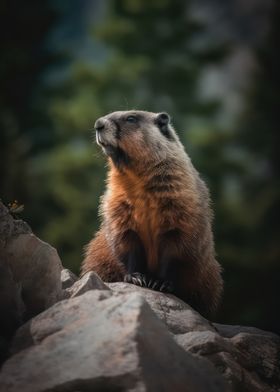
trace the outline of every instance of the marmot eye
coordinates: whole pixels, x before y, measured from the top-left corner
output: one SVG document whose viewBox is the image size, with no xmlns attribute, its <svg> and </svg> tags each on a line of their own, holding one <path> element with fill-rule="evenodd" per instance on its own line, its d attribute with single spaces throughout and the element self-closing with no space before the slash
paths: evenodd
<svg viewBox="0 0 280 392">
<path fill-rule="evenodd" d="M 127 122 L 132 123 L 136 123 L 137 121 L 137 117 L 132 115 L 131 115 L 127 117 L 126 120 Z"/>
</svg>

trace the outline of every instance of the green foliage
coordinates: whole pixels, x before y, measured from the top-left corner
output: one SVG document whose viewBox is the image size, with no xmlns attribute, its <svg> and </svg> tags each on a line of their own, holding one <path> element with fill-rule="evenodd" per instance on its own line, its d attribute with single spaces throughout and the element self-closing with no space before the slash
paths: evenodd
<svg viewBox="0 0 280 392">
<path fill-rule="evenodd" d="M 27 199 L 30 195 L 27 184 L 29 180 L 26 167 L 28 160 L 38 146 L 42 149 L 49 140 L 45 135 L 42 143 L 42 127 L 49 122 L 36 103 L 36 97 L 39 93 L 37 86 L 41 72 L 54 60 L 41 46 L 48 30 L 55 19 L 55 15 L 48 5 L 46 0 L 39 3 L 34 0 L 31 0 L 19 11 L 17 2 L 1 2 L 0 9 L 1 42 L 2 40 L 1 53 L 0 80 L 1 87 L 0 94 L 0 167 L 1 193 L 6 200 L 21 199 Z M 50 130 L 49 134 L 51 138 L 52 131 Z"/>
<path fill-rule="evenodd" d="M 112 70 L 116 70 L 118 74 L 113 77 L 118 79 L 117 91 L 120 98 L 121 91 L 129 107 L 146 108 L 152 111 L 168 111 L 173 114 L 181 129 L 185 125 L 185 117 L 196 114 L 203 114 L 204 106 L 197 98 L 197 83 L 202 67 L 214 60 L 221 59 L 223 52 L 222 48 L 212 47 L 195 44 L 204 32 L 203 26 L 193 19 L 190 14 L 188 2 L 181 0 L 172 1 L 168 0 L 162 2 L 154 0 L 152 1 L 111 1 L 110 13 L 107 22 L 102 24 L 96 31 L 97 36 L 105 42 L 113 52 L 111 67 L 106 68 L 107 76 L 111 74 Z M 115 90 L 114 82 L 110 87 L 110 93 Z M 124 104 L 119 102 L 118 106 Z"/>
<path fill-rule="evenodd" d="M 111 1 L 109 11 L 105 21 L 96 29 L 95 34 L 103 43 L 108 45 L 109 55 L 106 63 L 101 66 L 94 66 L 76 61 L 72 66 L 70 76 L 53 91 L 53 97 L 48 106 L 49 114 L 56 137 L 56 146 L 37 166 L 37 177 L 44 181 L 41 198 L 47 195 L 48 201 L 43 204 L 51 206 L 56 215 L 53 220 L 51 211 L 42 228 L 42 235 L 63 252 L 64 263 L 76 271 L 81 259 L 81 248 L 88 241 L 91 231 L 97 227 L 96 221 L 98 198 L 103 188 L 104 171 L 101 166 L 105 161 L 90 155 L 90 139 L 85 130 L 90 128 L 96 118 L 108 112 L 132 107 L 158 111 L 166 110 L 172 113 L 177 122 L 182 124 L 187 115 L 203 114 L 204 106 L 196 101 L 195 88 L 202 63 L 206 61 L 203 57 L 203 50 L 197 50 L 193 44 L 194 36 L 203 29 L 191 20 L 185 1 L 151 1 L 142 3 L 121 1 Z M 210 51 L 208 47 L 206 51 L 208 56 Z"/>
<path fill-rule="evenodd" d="M 0 103 L 0 160 L 1 196 L 6 203 L 17 199 L 26 206 L 21 216 L 28 221 L 35 232 L 42 238 L 57 247 L 67 266 L 78 272 L 82 254 L 82 247 L 89 240 L 97 226 L 97 217 L 98 199 L 102 189 L 104 177 L 104 160 L 99 158 L 96 150 L 91 144 L 92 136 L 89 128 L 98 112 L 94 112 L 87 104 L 93 104 L 84 93 L 79 96 L 74 96 L 76 91 L 65 86 L 50 89 L 44 81 L 44 74 L 52 64 L 60 64 L 61 58 L 53 56 L 46 46 L 47 33 L 58 17 L 54 12 L 48 1 L 37 2 L 30 1 L 18 10 L 13 3 L 3 3 L 0 8 L 5 46 L 2 55 L 0 78 L 1 82 Z"/>
<path fill-rule="evenodd" d="M 279 241 L 280 233 L 278 218 L 280 214 L 280 166 L 279 147 L 280 143 L 279 122 L 279 102 L 280 80 L 279 74 L 280 58 L 277 48 L 280 44 L 280 30 L 279 26 L 280 6 L 277 1 L 274 8 L 271 29 L 265 43 L 258 53 L 259 67 L 256 77 L 257 82 L 252 89 L 250 97 L 250 104 L 244 115 L 241 129 L 238 135 L 239 147 L 246 150 L 251 163 L 243 180 L 244 205 L 248 210 L 252 217 L 246 245 L 251 249 L 251 262 L 257 262 L 261 264 L 269 264 L 272 268 L 279 267 L 280 253 Z"/>
<path fill-rule="evenodd" d="M 229 254 L 225 253 L 227 285 L 223 317 L 233 323 L 237 317 L 250 324 L 253 320 L 260 328 L 269 328 L 279 331 L 280 325 L 279 313 L 274 311 L 280 307 L 279 296 L 280 253 L 279 240 L 280 191 L 279 170 L 280 166 L 279 153 L 279 102 L 280 80 L 279 76 L 280 56 L 276 49 L 280 43 L 280 33 L 279 26 L 280 6 L 279 2 L 275 2 L 269 34 L 262 46 L 257 52 L 258 68 L 255 77 L 255 81 L 248 96 L 248 104 L 238 125 L 238 130 L 235 135 L 235 148 L 243 159 L 238 159 L 244 170 L 235 174 L 235 183 L 239 188 L 238 197 L 233 214 L 227 214 L 224 218 L 230 218 L 228 224 L 228 230 L 225 234 L 226 238 L 231 238 L 233 251 Z M 222 246 L 227 242 L 223 241 Z"/>
</svg>

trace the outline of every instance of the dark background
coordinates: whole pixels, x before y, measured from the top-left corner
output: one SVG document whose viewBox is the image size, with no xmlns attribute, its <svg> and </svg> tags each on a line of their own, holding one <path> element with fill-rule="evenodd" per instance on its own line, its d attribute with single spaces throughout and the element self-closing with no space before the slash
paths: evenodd
<svg viewBox="0 0 280 392">
<path fill-rule="evenodd" d="M 104 189 L 105 159 L 95 145 L 92 128 L 96 118 L 110 111 L 132 109 L 169 112 L 187 151 L 211 190 L 215 215 L 214 225 L 217 256 L 224 268 L 225 290 L 224 301 L 216 320 L 223 323 L 248 324 L 274 331 L 280 331 L 279 194 L 279 152 L 280 70 L 279 1 L 259 0 L 244 1 L 202 0 L 197 1 L 169 0 L 45 1 L 11 1 L 1 1 L 0 122 L 0 196 L 5 203 L 17 200 L 26 207 L 20 216 L 29 223 L 37 235 L 57 248 L 65 266 L 78 273 L 84 247 L 98 226 L 98 200 Z"/>
</svg>

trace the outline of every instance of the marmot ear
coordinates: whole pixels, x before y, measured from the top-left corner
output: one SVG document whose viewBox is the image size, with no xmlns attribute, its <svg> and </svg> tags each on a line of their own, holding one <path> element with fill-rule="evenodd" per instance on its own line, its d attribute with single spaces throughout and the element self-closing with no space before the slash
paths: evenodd
<svg viewBox="0 0 280 392">
<path fill-rule="evenodd" d="M 166 125 L 169 124 L 170 120 L 170 116 L 166 113 L 164 112 L 157 114 L 156 120 L 157 124 L 161 127 Z"/>
<path fill-rule="evenodd" d="M 156 123 L 160 131 L 166 138 L 170 140 L 174 140 L 172 134 L 172 133 L 170 130 L 169 124 L 170 122 L 170 117 L 167 113 L 163 112 L 161 113 L 159 113 L 156 117 Z"/>
</svg>

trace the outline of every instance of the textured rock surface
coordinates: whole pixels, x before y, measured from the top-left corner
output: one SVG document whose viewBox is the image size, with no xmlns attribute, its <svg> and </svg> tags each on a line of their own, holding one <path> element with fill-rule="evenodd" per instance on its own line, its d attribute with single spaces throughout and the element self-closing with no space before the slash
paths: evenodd
<svg viewBox="0 0 280 392">
<path fill-rule="evenodd" d="M 125 283 L 105 283 L 92 271 L 78 279 L 71 271 L 63 269 L 56 250 L 33 235 L 30 229 L 24 222 L 13 219 L 8 210 L 0 202 L 0 363 L 4 362 L 0 374 L 0 392 L 31 392 L 134 391 L 181 391 L 280 392 L 280 339 L 277 335 L 251 327 L 234 326 L 211 323 L 178 298 Z"/>
<path fill-rule="evenodd" d="M 22 324 L 23 320 L 23 316 L 25 311 L 25 307 L 21 295 L 21 288 L 13 279 L 12 274 L 10 270 L 6 264 L 4 260 L 0 260 L 0 365 L 7 356 L 9 346 L 9 342 L 15 330 Z"/>
<path fill-rule="evenodd" d="M 100 284 L 99 278 L 94 274 L 88 274 L 78 286 L 76 281 L 72 287 L 90 288 L 87 292 L 76 297 L 59 302 L 21 327 L 14 338 L 11 350 L 12 356 L 4 365 L 0 374 L 0 384 L 4 387 L 3 391 L 77 391 L 100 390 L 147 391 L 161 390 L 166 391 L 258 391 L 271 392 L 280 390 L 279 359 L 280 339 L 275 334 L 248 327 L 213 325 L 184 303 L 171 295 L 167 295 L 138 287 L 125 283 L 116 283 L 92 288 L 93 282 Z M 218 372 L 226 383 L 219 378 Z"/>
<path fill-rule="evenodd" d="M 6 207 L 0 201 L 0 266 L 2 273 L 0 276 L 0 285 L 1 289 L 0 308 L 1 315 L 6 319 L 11 317 L 11 312 L 16 315 L 17 322 L 28 319 L 46 309 L 62 298 L 62 292 L 60 276 L 62 265 L 56 250 L 48 244 L 42 241 L 32 234 L 30 229 L 24 222 L 13 219 Z M 14 302 L 11 311 L 4 312 L 7 307 L 7 297 L 14 297 Z"/>
<path fill-rule="evenodd" d="M 62 289 L 64 290 L 70 288 L 78 279 L 78 277 L 68 269 L 62 269 L 61 274 L 61 279 Z"/>
<path fill-rule="evenodd" d="M 178 346 L 147 304 L 142 296 L 136 293 L 115 295 L 108 291 L 93 290 L 73 299 L 60 302 L 19 329 L 14 341 L 13 350 L 18 353 L 4 364 L 0 377 L 0 384 L 5 392 L 61 391 L 92 390 L 161 391 L 187 391 L 191 392 L 210 391 L 227 391 L 226 385 L 213 367 L 206 362 L 189 354 Z"/>
<path fill-rule="evenodd" d="M 234 391 L 267 391 L 278 390 L 280 385 L 279 370 L 279 340 L 278 336 L 254 335 L 249 334 L 245 336 L 241 333 L 231 338 L 225 338 L 216 333 L 209 331 L 198 332 L 194 331 L 186 334 L 176 336 L 175 339 L 179 345 L 189 352 L 205 357 L 213 363 L 216 368 L 218 368 Z M 244 347 L 250 346 L 251 352 Z"/>
<path fill-rule="evenodd" d="M 30 227 L 23 221 L 14 219 L 10 213 L 9 212 L 8 208 L 0 201 L 0 246 L 4 246 L 7 241 L 13 237 L 14 237 L 20 234 L 27 234 L 32 232 Z"/>
<path fill-rule="evenodd" d="M 207 320 L 194 310 L 187 304 L 171 294 L 164 294 L 150 290 L 150 289 L 143 288 L 126 283 L 121 282 L 119 283 L 108 283 L 107 285 L 114 291 L 119 293 L 132 292 L 138 291 L 137 292 L 141 293 L 157 315 L 166 325 L 169 331 L 174 334 L 180 334 L 195 330 L 201 331 L 206 330 L 215 330 L 215 327 Z"/>
<path fill-rule="evenodd" d="M 1 255 L 7 262 L 15 282 L 21 286 L 23 300 L 26 310 L 24 316 L 26 320 L 46 309 L 59 300 L 62 295 L 62 291 L 60 277 L 62 266 L 61 262 L 55 249 L 42 241 L 32 234 L 21 234 L 6 243 L 5 247 L 0 250 Z"/>
<path fill-rule="evenodd" d="M 124 283 L 110 283 L 109 287 L 116 292 L 120 293 L 137 291 L 141 293 L 159 318 L 164 322 L 178 344 L 187 351 L 209 360 L 219 371 L 227 381 L 232 391 L 280 391 L 280 338 L 275 334 L 250 327 L 234 326 L 211 323 L 185 303 L 175 297 Z"/>
<path fill-rule="evenodd" d="M 66 291 L 66 297 L 72 297 L 70 298 L 76 297 L 83 294 L 84 293 L 89 290 L 109 290 L 109 288 L 99 277 L 96 273 L 92 272 L 88 272 L 82 277 L 73 284 L 73 286 L 69 287 Z"/>
<path fill-rule="evenodd" d="M 0 310 L 1 314 L 0 333 L 3 336 L 7 336 L 11 335 L 14 330 L 22 324 L 23 319 L 23 315 L 25 311 L 25 307 L 21 295 L 21 286 L 14 281 L 11 270 L 10 269 L 4 260 L 0 260 Z"/>
</svg>

